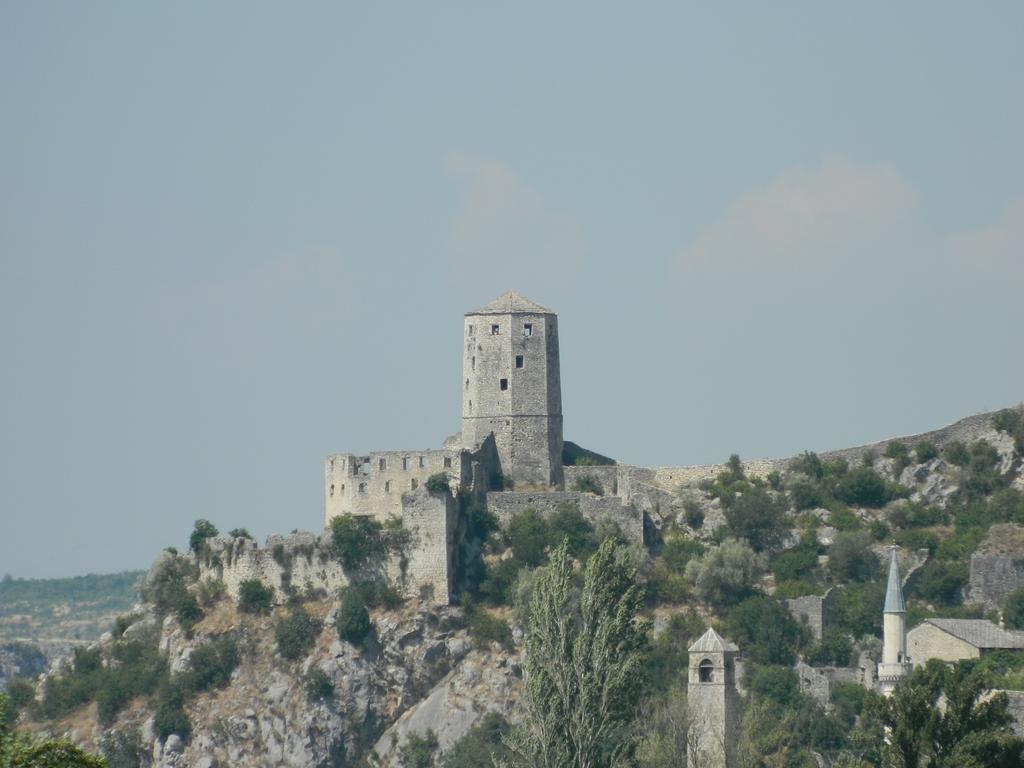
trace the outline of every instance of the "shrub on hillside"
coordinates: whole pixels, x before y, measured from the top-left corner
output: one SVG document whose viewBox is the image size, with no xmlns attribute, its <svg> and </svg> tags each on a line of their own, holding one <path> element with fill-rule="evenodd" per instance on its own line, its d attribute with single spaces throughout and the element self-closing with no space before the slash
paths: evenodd
<svg viewBox="0 0 1024 768">
<path fill-rule="evenodd" d="M 294 608 L 289 615 L 279 620 L 275 627 L 275 635 L 278 651 L 283 658 L 290 660 L 295 660 L 305 657 L 315 644 L 321 628 L 321 622 L 307 613 L 301 608 Z"/>
<path fill-rule="evenodd" d="M 921 441 L 916 444 L 914 450 L 915 458 L 918 463 L 924 463 L 932 461 L 939 456 L 939 449 L 935 444 L 929 441 Z"/>
<path fill-rule="evenodd" d="M 841 633 L 832 629 L 826 631 L 821 640 L 812 645 L 807 654 L 807 663 L 816 666 L 849 666 L 853 655 L 853 646 L 849 639 Z"/>
<path fill-rule="evenodd" d="M 770 568 L 778 580 L 787 581 L 793 581 L 802 579 L 809 574 L 817 567 L 820 548 L 816 535 L 813 531 L 808 531 L 802 535 L 797 545 L 781 553 L 772 560 Z"/>
<path fill-rule="evenodd" d="M 304 679 L 304 685 L 307 697 L 310 702 L 332 702 L 335 694 L 334 685 L 331 679 L 324 670 L 317 666 L 312 666 Z"/>
<path fill-rule="evenodd" d="M 568 542 L 569 553 L 575 558 L 582 560 L 597 549 L 598 543 L 596 539 L 594 526 L 584 518 L 577 504 L 566 503 L 560 505 L 547 521 L 547 525 L 551 542 L 557 544 L 564 540 Z"/>
<path fill-rule="evenodd" d="M 263 584 L 259 579 L 249 579 L 241 582 L 239 586 L 239 610 L 245 613 L 258 614 L 264 614 L 269 612 L 271 608 L 274 594 L 273 587 Z"/>
<path fill-rule="evenodd" d="M 824 497 L 818 484 L 807 478 L 800 475 L 793 475 L 786 484 L 786 491 L 794 508 L 798 511 L 820 507 L 824 501 Z"/>
<path fill-rule="evenodd" d="M 889 489 L 884 479 L 870 467 L 862 466 L 851 470 L 835 485 L 835 496 L 845 503 L 868 507 L 882 507 L 890 498 Z"/>
<path fill-rule="evenodd" d="M 920 502 L 903 502 L 889 512 L 889 519 L 892 524 L 903 529 L 933 526 L 946 522 L 946 514 L 941 508 L 929 506 Z"/>
<path fill-rule="evenodd" d="M 551 541 L 549 525 L 535 509 L 529 508 L 513 516 L 506 531 L 506 538 L 508 545 L 512 548 L 515 558 L 519 563 L 530 566 L 538 566 L 544 562 L 546 548 Z"/>
<path fill-rule="evenodd" d="M 493 643 L 497 643 L 507 650 L 512 650 L 514 646 L 511 629 L 507 621 L 489 612 L 486 608 L 474 604 L 470 601 L 465 601 L 463 605 L 467 621 L 467 627 L 475 645 L 479 648 L 486 649 Z"/>
<path fill-rule="evenodd" d="M 966 467 L 970 461 L 970 454 L 965 444 L 960 441 L 952 441 L 946 445 L 943 451 L 944 458 L 952 464 L 959 467 Z"/>
<path fill-rule="evenodd" d="M 825 467 L 817 454 L 812 452 L 805 451 L 804 453 L 790 461 L 788 465 L 789 471 L 803 474 L 813 480 L 821 480 L 825 474 Z"/>
<path fill-rule="evenodd" d="M 158 616 L 162 617 L 176 610 L 188 585 L 196 578 L 198 571 L 196 565 L 190 558 L 165 551 L 159 557 L 145 577 L 140 587 L 140 597 L 146 602 L 153 605 Z"/>
<path fill-rule="evenodd" d="M 993 415 L 993 425 L 996 429 L 1007 433 L 1014 439 L 1016 451 L 1020 454 L 1024 452 L 1024 405 L 1002 410 Z"/>
<path fill-rule="evenodd" d="M 765 665 L 757 665 L 748 677 L 748 686 L 751 694 L 756 697 L 770 700 L 782 706 L 792 706 L 796 701 L 799 695 L 799 684 L 796 674 L 792 668 L 783 666 Z"/>
<path fill-rule="evenodd" d="M 691 582 L 702 599 L 711 604 L 726 604 L 734 602 L 749 594 L 753 586 L 764 572 L 766 565 L 766 556 L 754 552 L 746 542 L 727 538 L 722 544 L 707 551 L 701 558 L 692 560 L 687 564 L 685 574 L 687 579 Z"/>
<path fill-rule="evenodd" d="M 829 549 L 829 558 L 828 567 L 835 581 L 842 583 L 851 581 L 860 582 L 870 581 L 878 577 L 880 570 L 880 564 L 875 554 L 870 548 L 872 541 L 870 535 L 864 532 L 838 532 L 835 537 L 833 543 Z"/>
<path fill-rule="evenodd" d="M 172 734 L 176 734 L 184 740 L 188 740 L 192 731 L 192 724 L 184 709 L 184 695 L 181 689 L 176 685 L 167 682 L 158 692 L 154 718 L 154 728 L 160 739 L 164 740 Z"/>
<path fill-rule="evenodd" d="M 935 606 L 952 606 L 962 602 L 962 592 L 968 581 L 968 567 L 966 563 L 935 560 L 930 560 L 921 569 L 914 573 L 908 583 L 908 593 L 913 596 L 918 596 Z"/>
<path fill-rule="evenodd" d="M 341 601 L 337 612 L 335 624 L 340 639 L 353 644 L 360 644 L 371 632 L 373 627 L 367 609 L 361 596 L 357 590 L 350 587 L 343 591 Z"/>
<path fill-rule="evenodd" d="M 785 504 L 762 488 L 755 487 L 724 500 L 725 514 L 730 534 L 736 538 L 745 539 L 756 552 L 777 550 L 788 531 Z"/>
<path fill-rule="evenodd" d="M 432 730 L 428 730 L 424 736 L 414 732 L 408 735 L 406 742 L 399 750 L 399 764 L 401 768 L 431 768 L 434 764 L 434 756 L 438 749 L 439 745 L 436 734 Z"/>
<path fill-rule="evenodd" d="M 489 712 L 464 736 L 443 753 L 440 762 L 440 768 L 479 768 L 483 766 L 500 765 L 513 755 L 504 744 L 511 730 L 509 723 L 499 713 Z"/>
<path fill-rule="evenodd" d="M 880 635 L 886 583 L 880 580 L 871 582 L 849 584 L 836 588 L 832 620 L 833 627 L 838 631 L 854 637 L 861 637 L 865 635 Z"/>
<path fill-rule="evenodd" d="M 182 691 L 190 694 L 204 691 L 214 688 L 223 688 L 227 686 L 234 671 L 240 660 L 240 656 L 237 643 L 232 635 L 221 635 L 196 647 L 189 658 L 187 668 L 180 676 L 180 684 Z"/>
<path fill-rule="evenodd" d="M 776 600 L 759 594 L 746 599 L 728 610 L 724 624 L 725 630 L 729 638 L 742 648 L 746 657 L 761 664 L 791 665 L 795 659 L 795 652 L 803 641 L 806 630 L 797 623 L 786 607 Z"/>
<path fill-rule="evenodd" d="M 703 509 L 699 503 L 692 499 L 688 499 L 683 504 L 684 517 L 687 526 L 694 530 L 702 528 L 705 519 L 705 515 Z"/>
</svg>

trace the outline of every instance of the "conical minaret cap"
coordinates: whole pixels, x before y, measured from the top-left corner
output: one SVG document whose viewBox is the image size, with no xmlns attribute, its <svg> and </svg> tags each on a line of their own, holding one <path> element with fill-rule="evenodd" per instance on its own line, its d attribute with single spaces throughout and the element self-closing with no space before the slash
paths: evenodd
<svg viewBox="0 0 1024 768">
<path fill-rule="evenodd" d="M 884 613 L 905 613 L 906 610 L 901 585 L 895 547 L 892 547 L 889 567 L 887 588 L 884 606 Z"/>
</svg>

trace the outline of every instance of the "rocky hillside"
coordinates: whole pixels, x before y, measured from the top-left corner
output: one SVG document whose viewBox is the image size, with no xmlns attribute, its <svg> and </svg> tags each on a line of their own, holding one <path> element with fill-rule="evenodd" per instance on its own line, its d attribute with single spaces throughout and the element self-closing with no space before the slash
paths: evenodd
<svg viewBox="0 0 1024 768">
<path fill-rule="evenodd" d="M 612 523 L 591 524 L 569 505 L 546 517 L 526 509 L 501 530 L 485 518 L 467 524 L 464 550 L 479 554 L 464 569 L 460 607 L 430 607 L 382 582 L 355 583 L 334 595 L 296 587 L 275 595 L 258 582 L 242 583 L 236 601 L 212 578 L 199 579 L 206 538 L 217 530 L 197 524 L 191 553 L 164 552 L 142 583 L 143 610 L 119 620 L 115 631 L 31 688 L 17 691 L 24 728 L 59 735 L 107 755 L 112 766 L 227 766 L 466 765 L 465 738 L 489 711 L 514 724 L 522 684 L 517 645 L 528 608 L 534 569 L 544 564 L 551 544 L 565 540 L 581 562 L 603 538 L 618 535 Z M 910 626 L 928 616 L 984 617 L 1024 622 L 1024 591 L 1018 618 L 1009 602 L 1024 583 L 999 582 L 1008 592 L 974 597 L 974 554 L 1024 559 L 1024 410 L 973 418 L 969 441 L 946 431 L 859 449 L 746 466 L 738 457 L 690 481 L 658 488 L 658 505 L 648 510 L 644 546 L 622 539 L 621 556 L 636 564 L 653 626 L 639 763 L 648 768 L 672 765 L 680 752 L 678 713 L 685 700 L 685 648 L 710 624 L 739 644 L 747 661 L 747 702 L 740 740 L 758 756 L 774 755 L 775 764 L 804 765 L 831 759 L 854 742 L 864 695 L 857 664 L 877 653 L 884 588 L 879 555 L 895 543 L 904 569 Z M 792 604 L 829 593 L 833 608 L 825 626 L 804 626 Z M 1009 658 L 990 670 L 1001 687 L 1024 687 L 1024 664 Z M 844 682 L 812 691 L 819 669 Z M 334 554 L 351 557 L 356 544 L 348 537 Z M 602 493 L 597 474 L 585 492 Z"/>
</svg>

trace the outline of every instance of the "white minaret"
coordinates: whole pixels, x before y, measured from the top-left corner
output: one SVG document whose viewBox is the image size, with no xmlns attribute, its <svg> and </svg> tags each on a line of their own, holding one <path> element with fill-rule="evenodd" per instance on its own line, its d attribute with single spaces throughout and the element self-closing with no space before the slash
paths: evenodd
<svg viewBox="0 0 1024 768">
<path fill-rule="evenodd" d="M 910 674 L 911 668 L 906 651 L 906 610 L 902 591 L 896 554 L 896 547 L 892 547 L 889 568 L 883 620 L 883 653 L 882 662 L 878 667 L 879 686 L 884 695 L 889 696 L 894 688 Z"/>
</svg>

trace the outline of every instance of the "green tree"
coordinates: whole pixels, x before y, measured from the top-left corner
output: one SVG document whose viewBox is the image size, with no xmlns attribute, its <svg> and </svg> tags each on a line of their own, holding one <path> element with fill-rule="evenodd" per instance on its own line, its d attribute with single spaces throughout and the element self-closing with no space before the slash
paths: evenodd
<svg viewBox="0 0 1024 768">
<path fill-rule="evenodd" d="M 549 565 L 539 571 L 525 641 L 524 722 L 510 741 L 513 764 L 533 768 L 608 768 L 630 764 L 635 748 L 634 718 L 643 688 L 647 626 L 636 619 L 643 600 L 632 569 L 617 560 L 613 541 L 607 539 L 585 564 L 582 590 L 574 586 L 573 565 L 564 542 L 552 553 Z"/>
<path fill-rule="evenodd" d="M 341 640 L 356 644 L 361 643 L 370 633 L 373 627 L 362 597 L 357 589 L 350 587 L 344 590 L 339 608 L 337 612 L 335 625 Z"/>
<path fill-rule="evenodd" d="M 890 493 L 884 479 L 870 467 L 860 466 L 849 471 L 837 484 L 835 488 L 835 494 L 838 499 L 847 503 L 868 507 L 882 507 L 890 498 Z"/>
<path fill-rule="evenodd" d="M 107 761 L 97 756 L 88 754 L 67 740 L 38 739 L 26 734 L 17 732 L 14 727 L 11 707 L 7 695 L 0 692 L 0 768 L 107 768 Z"/>
<path fill-rule="evenodd" d="M 284 659 L 297 660 L 304 657 L 315 644 L 321 628 L 321 622 L 308 614 L 305 610 L 300 607 L 293 610 L 288 616 L 278 621 L 275 627 L 275 638 L 279 652 Z"/>
<path fill-rule="evenodd" d="M 735 537 L 745 539 L 756 552 L 773 551 L 779 548 L 788 530 L 785 503 L 762 488 L 756 487 L 723 499 L 726 520 L 731 534 Z"/>
<path fill-rule="evenodd" d="M 747 599 L 730 609 L 724 623 L 727 635 L 743 649 L 745 656 L 761 664 L 791 665 L 795 658 L 795 650 L 802 644 L 804 630 L 795 620 L 786 607 L 776 600 L 762 595 L 758 595 Z"/>
<path fill-rule="evenodd" d="M 537 566 L 543 562 L 546 548 L 551 541 L 551 533 L 547 522 L 534 508 L 528 508 L 513 516 L 509 523 L 506 533 L 506 538 L 518 562 L 530 566 Z"/>
<path fill-rule="evenodd" d="M 698 594 L 708 603 L 732 603 L 749 594 L 753 586 L 764 572 L 766 565 L 765 555 L 758 554 L 744 541 L 733 539 L 726 539 L 722 544 L 709 550 L 701 558 L 692 560 L 687 564 L 685 574 L 687 579 L 693 583 Z"/>
<path fill-rule="evenodd" d="M 1024 587 L 1015 590 L 1008 595 L 1003 608 L 1003 618 L 1007 627 L 1014 629 L 1024 629 Z"/>
<path fill-rule="evenodd" d="M 1007 697 L 1003 693 L 982 700 L 990 684 L 980 670 L 971 670 L 960 664 L 950 667 L 934 658 L 924 667 L 917 669 L 905 683 L 897 687 L 890 698 L 871 697 L 866 708 L 889 732 L 888 742 L 884 750 L 884 765 L 896 768 L 918 768 L 923 765 L 932 768 L 1019 768 L 1024 757 L 1024 742 L 1013 735 Z M 941 711 L 938 705 L 940 698 L 945 698 L 945 706 Z"/>
<path fill-rule="evenodd" d="M 191 551 L 198 554 L 202 549 L 207 539 L 218 535 L 219 531 L 210 521 L 203 519 L 199 519 L 195 521 L 194 528 L 190 536 L 189 545 Z"/>
<path fill-rule="evenodd" d="M 837 533 L 829 550 L 829 570 L 837 582 L 846 582 L 850 581 L 863 582 L 870 581 L 878 577 L 880 570 L 879 560 L 870 547 L 872 543 L 871 536 L 865 532 L 854 531 Z"/>
<path fill-rule="evenodd" d="M 273 587 L 263 584 L 259 579 L 248 579 L 241 582 L 239 586 L 239 610 L 245 613 L 265 614 L 271 610 L 274 592 Z"/>
<path fill-rule="evenodd" d="M 370 517 L 345 514 L 333 518 L 330 522 L 332 549 L 345 571 L 352 571 L 362 569 L 373 559 L 383 556 L 387 550 L 382 523 Z"/>
</svg>

